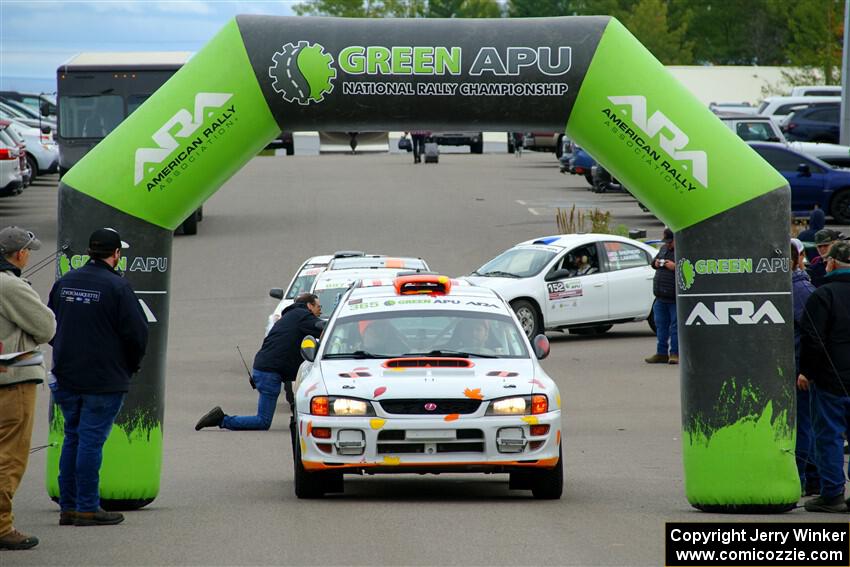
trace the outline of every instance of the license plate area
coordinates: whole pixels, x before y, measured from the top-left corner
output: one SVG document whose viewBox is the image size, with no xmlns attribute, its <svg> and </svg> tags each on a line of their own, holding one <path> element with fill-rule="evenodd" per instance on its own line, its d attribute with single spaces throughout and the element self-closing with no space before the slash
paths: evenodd
<svg viewBox="0 0 850 567">
<path fill-rule="evenodd" d="M 406 430 L 405 435 L 406 440 L 456 440 L 456 430 L 448 429 L 443 430 Z"/>
</svg>

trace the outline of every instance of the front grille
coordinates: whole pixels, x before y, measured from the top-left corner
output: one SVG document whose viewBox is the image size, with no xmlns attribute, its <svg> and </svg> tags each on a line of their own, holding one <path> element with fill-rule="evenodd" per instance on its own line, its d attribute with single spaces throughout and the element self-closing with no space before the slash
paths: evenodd
<svg viewBox="0 0 850 567">
<path fill-rule="evenodd" d="M 482 403 L 481 400 L 465 399 L 436 399 L 432 400 L 424 399 L 397 399 L 395 400 L 383 400 L 379 402 L 384 411 L 390 414 L 411 415 L 411 414 L 434 415 L 463 414 L 471 414 L 477 411 Z M 436 408 L 430 410 L 426 409 L 426 404 L 435 404 Z"/>
<path fill-rule="evenodd" d="M 432 358 L 407 358 L 391 359 L 382 364 L 386 368 L 400 368 L 423 367 L 443 367 L 466 368 L 470 368 L 474 366 L 472 362 L 466 359 L 458 358 L 444 358 L 434 357 Z"/>
</svg>

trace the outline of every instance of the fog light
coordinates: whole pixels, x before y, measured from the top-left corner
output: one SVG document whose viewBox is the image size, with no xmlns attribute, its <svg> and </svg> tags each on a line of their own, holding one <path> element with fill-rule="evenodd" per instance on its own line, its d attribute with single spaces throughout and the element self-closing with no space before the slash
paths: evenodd
<svg viewBox="0 0 850 567">
<path fill-rule="evenodd" d="M 316 438 L 323 439 L 331 439 L 331 429 L 322 427 L 313 427 L 311 431 L 312 436 Z"/>
<path fill-rule="evenodd" d="M 362 455 L 365 451 L 366 444 L 365 440 L 365 436 L 363 432 L 359 430 L 340 430 L 337 434 L 337 438 L 335 445 L 338 455 Z"/>
<path fill-rule="evenodd" d="M 497 448 L 500 453 L 518 453 L 523 451 L 527 443 L 522 427 L 507 427 L 501 428 L 497 431 Z"/>
<path fill-rule="evenodd" d="M 316 445 L 319 450 L 325 453 L 330 454 L 332 451 L 332 445 L 329 443 L 317 443 Z"/>
<path fill-rule="evenodd" d="M 535 437 L 538 436 L 543 436 L 548 434 L 550 426 L 548 425 L 532 425 L 530 428 L 530 435 Z"/>
</svg>

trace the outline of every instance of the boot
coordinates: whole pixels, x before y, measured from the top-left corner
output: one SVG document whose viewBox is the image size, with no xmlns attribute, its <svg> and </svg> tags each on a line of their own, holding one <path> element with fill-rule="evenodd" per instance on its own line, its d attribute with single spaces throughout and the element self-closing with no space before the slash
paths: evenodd
<svg viewBox="0 0 850 567">
<path fill-rule="evenodd" d="M 74 525 L 77 515 L 77 511 L 60 511 L 60 515 L 59 524 L 61 526 Z"/>
<path fill-rule="evenodd" d="M 209 427 L 220 426 L 225 415 L 222 409 L 218 405 L 202 416 L 195 426 L 195 430 L 198 431 L 204 428 Z"/>
<path fill-rule="evenodd" d="M 0 549 L 13 550 L 22 550 L 29 549 L 38 545 L 39 541 L 37 537 L 23 534 L 13 527 L 12 530 L 0 538 Z"/>
<path fill-rule="evenodd" d="M 101 509 L 96 512 L 77 512 L 74 524 L 76 526 L 87 526 L 114 525 L 123 522 L 124 517 L 121 513 L 113 512 L 107 512 Z"/>
<path fill-rule="evenodd" d="M 668 364 L 675 365 L 679 364 L 679 355 L 677 354 L 670 354 L 668 358 Z"/>
<path fill-rule="evenodd" d="M 645 358 L 645 362 L 652 364 L 661 363 L 668 363 L 669 357 L 665 354 L 656 354 L 650 357 Z"/>
<path fill-rule="evenodd" d="M 848 513 L 847 503 L 845 502 L 843 493 L 833 497 L 827 498 L 819 496 L 808 501 L 804 504 L 804 508 L 809 512 L 840 513 Z"/>
</svg>

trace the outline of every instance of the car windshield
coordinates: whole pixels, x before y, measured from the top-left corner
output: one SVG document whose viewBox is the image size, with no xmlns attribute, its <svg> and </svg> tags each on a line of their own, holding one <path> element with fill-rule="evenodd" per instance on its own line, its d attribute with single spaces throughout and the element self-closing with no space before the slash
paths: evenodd
<svg viewBox="0 0 850 567">
<path fill-rule="evenodd" d="M 537 248 L 513 248 L 503 253 L 490 261 L 476 271 L 475 275 L 503 277 L 516 277 L 521 278 L 534 276 L 542 271 L 557 253 L 549 249 Z"/>
<path fill-rule="evenodd" d="M 307 266 L 302 270 L 298 274 L 289 287 L 285 296 L 286 299 L 293 299 L 302 293 L 310 291 L 311 288 L 318 274 L 323 271 L 323 267 L 317 265 L 313 266 Z"/>
<path fill-rule="evenodd" d="M 7 100 L 3 102 L 14 111 L 19 112 L 22 116 L 27 118 L 38 119 L 40 116 L 25 105 L 24 104 L 20 104 L 10 100 Z"/>
<path fill-rule="evenodd" d="M 361 314 L 338 319 L 323 340 L 327 346 L 323 354 L 324 359 L 347 358 L 382 358 L 427 356 L 501 358 L 528 358 L 528 353 L 521 333 L 514 321 L 507 315 L 454 310 L 407 310 L 393 313 Z"/>
</svg>

